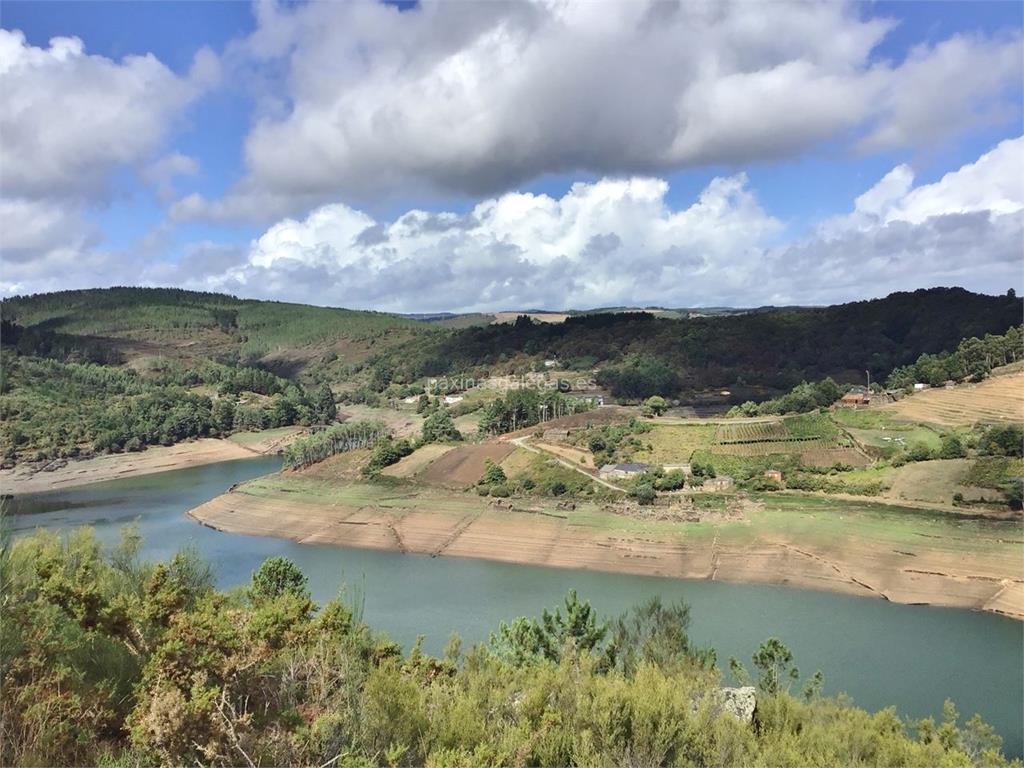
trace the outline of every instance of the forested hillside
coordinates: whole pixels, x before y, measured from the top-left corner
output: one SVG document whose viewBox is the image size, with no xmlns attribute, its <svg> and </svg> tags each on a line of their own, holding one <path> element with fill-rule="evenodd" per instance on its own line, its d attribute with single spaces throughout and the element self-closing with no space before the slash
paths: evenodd
<svg viewBox="0 0 1024 768">
<path fill-rule="evenodd" d="M 524 361 L 555 358 L 571 369 L 604 368 L 604 382 L 624 395 L 634 397 L 746 383 L 785 391 L 801 381 L 831 377 L 860 380 L 867 369 L 877 381 L 898 366 L 912 363 L 922 354 L 955 349 L 961 339 L 1002 333 L 1021 321 L 1024 303 L 1012 293 L 997 297 L 975 294 L 955 287 L 893 294 L 883 299 L 820 308 L 765 310 L 743 314 L 685 319 L 658 318 L 646 313 L 597 314 L 572 317 L 560 324 L 533 323 L 522 318 L 514 324 L 467 328 L 445 336 L 432 336 L 386 350 L 372 360 L 371 365 L 406 381 L 425 375 L 468 374 L 481 369 L 503 369 Z"/>
<path fill-rule="evenodd" d="M 0 302 L 0 314 L 5 322 L 19 326 L 32 338 L 48 332 L 83 337 L 82 346 L 182 357 L 208 357 L 251 364 L 281 352 L 296 353 L 298 361 L 308 362 L 349 352 L 353 360 L 391 333 L 401 338 L 404 331 L 425 330 L 428 326 L 415 320 L 381 313 L 239 299 L 229 295 L 172 289 L 122 287 L 107 289 L 81 290 L 9 298 Z M 26 344 L 25 353 L 36 351 Z"/>
<path fill-rule="evenodd" d="M 9 298 L 0 303 L 3 367 L 0 383 L 0 448 L 4 461 L 43 460 L 107 451 L 136 450 L 144 446 L 233 431 L 321 421 L 332 411 L 334 394 L 363 392 L 405 396 L 428 376 L 476 377 L 529 371 L 554 358 L 561 367 L 592 375 L 620 399 L 673 395 L 712 387 L 746 389 L 765 397 L 830 375 L 840 382 L 858 380 L 867 369 L 878 382 L 900 367 L 938 360 L 927 380 L 949 377 L 951 356 L 933 356 L 956 349 L 962 339 L 1002 333 L 1020 322 L 1024 306 L 1015 295 L 985 296 L 954 288 L 898 293 L 882 299 L 822 308 L 763 310 L 686 319 L 631 312 L 570 316 L 564 323 L 539 323 L 522 316 L 514 323 L 452 328 L 387 314 L 238 299 L 232 296 L 167 289 L 113 288 Z"/>
</svg>

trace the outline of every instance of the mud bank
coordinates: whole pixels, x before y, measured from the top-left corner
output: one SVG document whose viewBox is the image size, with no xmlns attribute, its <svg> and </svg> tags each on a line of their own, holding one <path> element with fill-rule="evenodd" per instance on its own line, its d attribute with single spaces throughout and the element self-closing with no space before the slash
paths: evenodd
<svg viewBox="0 0 1024 768">
<path fill-rule="evenodd" d="M 922 604 L 991 611 L 1024 621 L 1024 577 L 1018 552 L 1012 546 L 981 556 L 976 552 L 965 552 L 960 544 L 933 543 L 912 553 L 894 550 L 877 541 L 846 539 L 838 546 L 818 546 L 781 532 L 768 536 L 737 535 L 734 528 L 724 527 L 712 536 L 691 536 L 684 525 L 673 531 L 644 532 L 594 525 L 572 513 L 538 513 L 496 507 L 485 501 L 437 498 L 419 500 L 414 508 L 361 505 L 245 493 L 244 485 L 188 512 L 190 518 L 221 531 L 283 538 L 306 544 L 356 547 L 440 556 L 468 557 L 504 562 L 666 577 L 783 585 L 877 598 L 905 604 Z"/>
</svg>

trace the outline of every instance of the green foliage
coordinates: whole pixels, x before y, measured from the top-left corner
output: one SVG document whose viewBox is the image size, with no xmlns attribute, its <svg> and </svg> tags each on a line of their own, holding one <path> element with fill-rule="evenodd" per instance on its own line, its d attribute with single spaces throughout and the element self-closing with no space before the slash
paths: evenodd
<svg viewBox="0 0 1024 768">
<path fill-rule="evenodd" d="M 408 382 L 426 376 L 511 373 L 527 359 L 593 360 L 586 368 L 603 366 L 598 383 L 613 387 L 615 396 L 638 400 L 654 395 L 672 395 L 681 390 L 699 391 L 740 382 L 784 392 L 800 383 L 867 370 L 879 381 L 899 366 L 914 362 L 920 355 L 954 348 L 963 338 L 1003 333 L 1019 324 L 1024 308 L 1019 297 L 979 295 L 959 289 L 938 288 L 891 295 L 883 299 L 820 308 L 775 309 L 727 315 L 675 319 L 643 313 L 597 313 L 570 317 L 565 323 L 496 324 L 419 336 L 381 351 L 375 359 L 403 372 Z"/>
<path fill-rule="evenodd" d="M 686 478 L 685 473 L 681 470 L 677 469 L 668 471 L 661 477 L 656 480 L 655 485 L 656 489 L 662 491 L 672 491 L 681 489 L 685 486 Z"/>
<path fill-rule="evenodd" d="M 506 483 L 508 479 L 505 473 L 501 467 L 490 459 L 485 459 L 485 470 L 479 482 L 482 485 L 494 485 Z"/>
<path fill-rule="evenodd" d="M 730 418 L 760 415 L 783 415 L 789 413 L 801 413 L 831 406 L 842 397 L 843 391 L 833 379 L 829 377 L 817 382 L 803 382 L 794 387 L 785 395 L 758 403 L 749 401 L 734 407 L 727 413 Z"/>
<path fill-rule="evenodd" d="M 574 590 L 570 590 L 564 601 L 565 615 L 559 607 L 551 611 L 544 609 L 540 620 L 520 618 L 509 624 L 502 622 L 497 633 L 490 637 L 490 647 L 495 654 L 519 664 L 541 661 L 559 661 L 565 653 L 597 650 L 607 632 L 607 624 L 598 622 L 596 614 L 587 601 L 581 601 Z"/>
<path fill-rule="evenodd" d="M 962 442 L 959 436 L 951 432 L 942 436 L 941 441 L 941 448 L 938 456 L 943 459 L 952 459 L 966 457 L 966 451 Z"/>
<path fill-rule="evenodd" d="M 965 338 L 960 341 L 955 351 L 920 355 L 914 363 L 897 367 L 888 378 L 887 384 L 890 388 L 909 389 L 916 383 L 924 383 L 933 386 L 940 386 L 948 380 L 958 381 L 967 377 L 977 381 L 986 377 L 994 367 L 1017 361 L 1022 355 L 1022 326 L 1010 326 L 1005 333 L 996 334 L 988 333 L 982 338 L 975 337 Z"/>
<path fill-rule="evenodd" d="M 251 591 L 253 598 L 257 600 L 273 599 L 287 593 L 300 597 L 309 597 L 306 577 L 293 562 L 283 557 L 275 556 L 264 561 L 258 570 L 253 573 Z"/>
<path fill-rule="evenodd" d="M 620 425 L 606 425 L 599 427 L 589 426 L 572 437 L 575 444 L 585 447 L 593 453 L 595 462 L 598 466 L 609 463 L 619 463 L 631 461 L 635 453 L 644 449 L 644 444 L 640 436 L 649 432 L 653 427 L 645 421 L 632 420 L 628 423 Z"/>
<path fill-rule="evenodd" d="M 509 391 L 504 397 L 499 397 L 483 406 L 478 428 L 479 432 L 484 435 L 500 434 L 535 425 L 542 421 L 588 410 L 593 406 L 589 400 L 567 397 L 553 390 L 540 390 L 524 388 Z"/>
<path fill-rule="evenodd" d="M 762 681 L 754 722 L 748 725 L 723 710 L 713 652 L 695 648 L 688 637 L 689 609 L 683 604 L 664 605 L 656 598 L 607 624 L 572 592 L 559 609 L 503 625 L 490 643 L 463 654 L 455 642 L 441 660 L 424 655 L 418 644 L 407 654 L 354 618 L 352 608 L 333 600 L 317 611 L 306 595 L 305 577 L 286 560 L 267 561 L 258 572 L 252 589 L 227 595 L 211 590 L 208 570 L 187 553 L 157 566 L 138 562 L 138 537 L 129 532 L 121 546 L 105 554 L 89 531 L 80 531 L 66 538 L 40 533 L 0 547 L 0 666 L 5 694 L 0 699 L 0 763 L 7 765 L 281 765 L 398 766 L 533 765 L 719 765 L 723 766 L 884 765 L 932 768 L 1007 766 L 998 735 L 976 715 L 964 724 L 950 702 L 939 724 L 930 719 L 905 724 L 891 709 L 872 714 L 818 694 L 820 674 L 808 679 L 803 702 L 784 692 L 794 677 L 791 655 L 779 641 L 769 640 L 754 656 Z"/>
<path fill-rule="evenodd" d="M 656 395 L 664 403 L 663 396 L 676 393 L 680 388 L 680 378 L 664 361 L 650 355 L 630 355 L 621 364 L 604 368 L 598 373 L 597 382 L 603 386 L 607 386 L 615 397 L 627 400 L 653 399 Z"/>
<path fill-rule="evenodd" d="M 318 307 L 288 303 L 241 300 L 229 295 L 162 288 L 136 288 L 118 287 L 11 297 L 0 303 L 0 312 L 4 319 L 16 322 L 27 329 L 35 326 L 76 335 L 141 338 L 159 342 L 171 337 L 210 335 L 220 343 L 229 342 L 241 360 L 252 362 L 277 349 L 302 347 L 341 340 L 370 341 L 404 331 L 431 333 L 429 326 L 414 320 L 382 313 Z"/>
<path fill-rule="evenodd" d="M 1021 457 L 1024 453 L 1024 426 L 1013 424 L 988 427 L 983 433 L 978 443 L 978 451 L 984 455 L 1014 457 Z"/>
<path fill-rule="evenodd" d="M 169 445 L 192 438 L 227 434 L 234 430 L 261 429 L 309 422 L 313 408 L 301 387 L 267 372 L 208 363 L 193 370 L 171 365 L 144 376 L 129 368 L 59 362 L 15 355 L 5 348 L 0 354 L 3 382 L 0 392 L 0 440 L 6 461 L 51 459 L 139 449 L 149 445 Z M 237 390 L 244 386 L 253 386 L 271 395 L 252 405 L 236 405 Z M 190 390 L 201 385 L 217 386 L 223 393 L 216 399 Z"/>
<path fill-rule="evenodd" d="M 424 420 L 422 427 L 421 442 L 426 443 L 461 441 L 462 436 L 455 424 L 449 411 L 443 407 L 439 407 L 428 415 Z"/>
<path fill-rule="evenodd" d="M 791 651 L 777 638 L 771 637 L 766 640 L 752 657 L 753 665 L 760 671 L 759 688 L 770 695 L 776 694 L 783 690 L 787 691 L 791 682 L 799 679 L 799 670 L 792 665 L 793 658 Z"/>
<path fill-rule="evenodd" d="M 656 498 L 656 494 L 655 487 L 649 482 L 637 482 L 629 491 L 629 496 L 642 505 L 649 505 L 653 504 Z"/>
<path fill-rule="evenodd" d="M 372 475 L 384 468 L 396 463 L 413 452 L 413 447 L 408 440 L 393 441 L 390 437 L 385 437 L 379 441 L 373 451 L 369 460 L 363 469 L 363 475 Z"/>
<path fill-rule="evenodd" d="M 667 403 L 663 397 L 655 395 L 647 398 L 644 402 L 644 413 L 653 416 L 659 416 L 665 413 L 667 409 Z"/>
<path fill-rule="evenodd" d="M 291 469 L 301 468 L 324 460 L 333 455 L 371 446 L 387 436 L 387 429 L 383 423 L 375 421 L 355 421 L 335 425 L 294 441 L 283 450 L 284 466 Z"/>
<path fill-rule="evenodd" d="M 643 665 L 648 664 L 669 672 L 695 667 L 702 668 L 714 667 L 715 655 L 713 649 L 698 649 L 692 645 L 688 635 L 690 620 L 690 608 L 683 600 L 667 606 L 656 596 L 620 616 L 609 624 L 609 639 L 605 653 L 609 665 L 627 675 L 633 675 Z"/>
</svg>

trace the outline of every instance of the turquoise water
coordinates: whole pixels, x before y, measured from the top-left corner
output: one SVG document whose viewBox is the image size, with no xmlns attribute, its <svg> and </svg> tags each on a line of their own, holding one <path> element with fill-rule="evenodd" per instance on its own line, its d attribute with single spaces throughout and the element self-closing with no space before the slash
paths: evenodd
<svg viewBox="0 0 1024 768">
<path fill-rule="evenodd" d="M 873 710 L 894 704 L 906 716 L 940 715 L 943 699 L 953 698 L 965 719 L 977 711 L 1000 731 L 1008 755 L 1023 754 L 1024 624 L 998 616 L 961 610 L 899 605 L 878 600 L 779 587 L 662 579 L 332 547 L 312 547 L 281 540 L 223 533 L 199 525 L 184 516 L 185 511 L 225 491 L 232 484 L 279 469 L 279 459 L 267 458 L 229 462 L 18 498 L 10 504 L 16 535 L 40 527 L 66 529 L 81 525 L 93 525 L 102 541 L 116 542 L 123 524 L 138 520 L 147 558 L 165 558 L 190 542 L 215 566 L 219 586 L 230 587 L 243 583 L 266 557 L 282 554 L 298 563 L 308 576 L 315 598 L 324 602 L 346 584 L 363 595 L 365 620 L 408 647 L 423 633 L 427 651 L 439 653 L 451 632 L 458 632 L 467 644 L 483 640 L 500 622 L 556 605 L 572 587 L 604 614 L 615 614 L 656 594 L 667 600 L 684 599 L 691 605 L 691 635 L 698 643 L 714 647 L 723 666 L 731 655 L 746 661 L 767 636 L 778 636 L 790 647 L 802 672 L 824 671 L 826 693 L 846 692 L 860 705 Z"/>
</svg>

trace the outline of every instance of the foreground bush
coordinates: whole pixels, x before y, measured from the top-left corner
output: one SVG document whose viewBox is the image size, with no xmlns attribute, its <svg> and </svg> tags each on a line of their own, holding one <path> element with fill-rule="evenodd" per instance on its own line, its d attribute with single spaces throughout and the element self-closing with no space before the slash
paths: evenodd
<svg viewBox="0 0 1024 768">
<path fill-rule="evenodd" d="M 865 766 L 1005 766 L 998 737 L 976 717 L 961 728 L 951 704 L 942 722 L 905 723 L 890 709 L 874 714 L 817 695 L 820 677 L 811 677 L 801 698 L 788 693 L 800 680 L 786 646 L 771 638 L 752 658 L 760 689 L 752 723 L 741 722 L 724 708 L 713 651 L 692 647 L 687 634 L 688 608 L 654 600 L 609 623 L 571 593 L 559 609 L 501 626 L 489 642 L 463 654 L 455 637 L 441 660 L 424 655 L 417 644 L 408 654 L 366 626 L 342 599 L 314 606 L 300 570 L 283 558 L 268 559 L 248 587 L 224 593 L 213 590 L 209 569 L 188 551 L 156 566 L 138 561 L 138 540 L 129 531 L 122 546 L 105 553 L 89 530 L 65 538 L 41 533 L 4 547 L 0 559 L 0 684 L 0 765 L 414 765 L 445 766 L 510 765 Z"/>
</svg>

